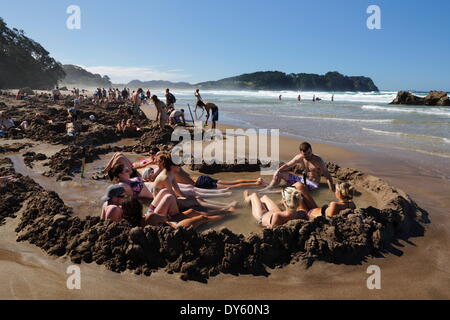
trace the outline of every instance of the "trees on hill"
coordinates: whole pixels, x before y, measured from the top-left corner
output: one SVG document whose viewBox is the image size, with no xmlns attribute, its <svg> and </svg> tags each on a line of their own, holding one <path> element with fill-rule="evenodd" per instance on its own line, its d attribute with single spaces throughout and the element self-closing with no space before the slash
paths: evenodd
<svg viewBox="0 0 450 320">
<path fill-rule="evenodd" d="M 44 48 L 37 42 L 25 36 L 24 30 L 10 29 L 1 17 L 0 19 L 0 88 L 14 88 L 29 87 L 37 89 L 50 89 L 57 85 L 58 81 L 65 76 L 65 74 L 61 64 L 54 60 Z"/>
</svg>

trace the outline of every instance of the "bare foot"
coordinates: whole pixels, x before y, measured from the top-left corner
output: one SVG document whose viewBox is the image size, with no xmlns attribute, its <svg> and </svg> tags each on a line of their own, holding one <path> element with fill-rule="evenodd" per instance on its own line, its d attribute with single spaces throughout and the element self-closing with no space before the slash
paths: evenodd
<svg viewBox="0 0 450 320">
<path fill-rule="evenodd" d="M 238 201 L 234 201 L 232 202 L 225 207 L 226 210 L 232 208 L 232 207 L 236 207 L 238 203 Z"/>
<path fill-rule="evenodd" d="M 229 214 L 236 212 L 236 210 L 235 206 L 233 206 L 231 207 L 226 210 L 228 215 Z"/>
<path fill-rule="evenodd" d="M 266 186 L 268 185 L 266 181 L 265 182 L 262 178 L 258 178 L 256 181 L 258 186 Z"/>
</svg>

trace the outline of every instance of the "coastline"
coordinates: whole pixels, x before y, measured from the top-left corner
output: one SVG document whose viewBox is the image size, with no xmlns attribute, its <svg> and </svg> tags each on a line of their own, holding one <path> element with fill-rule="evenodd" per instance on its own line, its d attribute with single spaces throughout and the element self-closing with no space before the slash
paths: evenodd
<svg viewBox="0 0 450 320">
<path fill-rule="evenodd" d="M 31 244 L 15 242 L 14 226 L 19 219 L 7 219 L 7 224 L 0 228 L 0 237 L 5 240 L 0 244 L 0 262 L 4 271 L 0 276 L 0 281 L 5 284 L 0 291 L 0 299 L 31 299 L 35 298 L 52 299 L 235 299 L 383 299 L 450 299 L 449 284 L 450 260 L 448 256 L 450 239 L 448 228 L 450 221 L 448 211 L 450 200 L 444 196 L 449 189 L 442 180 L 419 173 L 413 166 L 398 162 L 390 163 L 384 159 L 395 155 L 366 153 L 330 145 L 313 143 L 314 151 L 326 161 L 332 161 L 343 167 L 352 167 L 381 178 L 390 184 L 405 191 L 422 207 L 428 211 L 431 220 L 424 237 L 401 241 L 397 254 L 390 253 L 385 258 L 371 258 L 361 265 L 336 265 L 317 261 L 309 270 L 301 263 L 292 264 L 281 269 L 269 270 L 270 277 L 257 277 L 249 275 L 233 276 L 224 273 L 209 279 L 207 284 L 181 281 L 177 275 L 171 275 L 161 270 L 148 277 L 134 275 L 129 272 L 117 274 L 94 264 L 81 264 L 82 280 L 82 289 L 71 291 L 66 288 L 67 277 L 65 270 L 70 263 L 68 259 L 50 257 L 43 251 Z M 366 286 L 367 267 L 373 264 L 380 266 L 382 273 L 382 290 L 368 290 Z M 297 153 L 298 145 L 301 141 L 292 137 L 280 136 L 280 158 L 284 160 L 289 159 Z M 229 125 L 219 125 L 219 129 L 237 128 Z M 440 188 L 443 193 L 436 193 Z"/>
</svg>

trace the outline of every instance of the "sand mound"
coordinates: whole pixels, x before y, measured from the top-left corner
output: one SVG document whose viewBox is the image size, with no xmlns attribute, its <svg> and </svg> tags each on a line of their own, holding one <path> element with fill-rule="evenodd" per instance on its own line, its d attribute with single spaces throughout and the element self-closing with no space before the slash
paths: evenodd
<svg viewBox="0 0 450 320">
<path fill-rule="evenodd" d="M 20 241 L 28 241 L 42 248 L 50 254 L 60 256 L 66 255 L 75 263 L 92 263 L 103 264 L 112 271 L 122 272 L 128 269 L 148 275 L 162 267 L 168 272 L 180 273 L 183 280 L 207 281 L 208 277 L 221 273 L 266 275 L 268 267 L 273 268 L 280 267 L 299 259 L 305 260 L 310 264 L 317 260 L 323 260 L 335 263 L 359 263 L 371 255 L 376 256 L 389 251 L 391 243 L 397 239 L 424 235 L 424 226 L 428 221 L 427 214 L 421 209 L 403 192 L 391 187 L 377 178 L 352 169 L 342 169 L 330 163 L 329 167 L 335 178 L 341 180 L 351 180 L 356 186 L 378 194 L 380 209 L 372 207 L 354 210 L 347 210 L 338 216 L 328 219 L 320 217 L 312 221 L 297 220 L 280 227 L 247 236 L 235 234 L 228 229 L 198 233 L 190 229 L 176 229 L 151 227 L 133 228 L 128 222 L 116 223 L 109 221 L 100 221 L 99 217 L 88 217 L 83 220 L 71 216 L 72 210 L 66 206 L 56 193 L 45 191 L 28 178 L 23 178 L 22 189 L 5 188 L 6 197 L 19 199 L 9 214 L 18 210 L 23 205 L 23 215 L 18 229 Z"/>
</svg>

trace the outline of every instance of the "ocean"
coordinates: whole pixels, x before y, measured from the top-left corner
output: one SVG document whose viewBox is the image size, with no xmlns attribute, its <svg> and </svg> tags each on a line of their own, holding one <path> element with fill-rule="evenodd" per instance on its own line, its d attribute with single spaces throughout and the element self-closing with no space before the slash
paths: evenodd
<svg viewBox="0 0 450 320">
<path fill-rule="evenodd" d="M 334 92 L 334 102 L 330 101 L 332 94 L 328 92 L 260 91 L 240 91 L 206 90 L 201 92 L 203 100 L 213 102 L 220 107 L 220 122 L 245 128 L 278 128 L 282 134 L 294 136 L 307 141 L 338 145 L 346 147 L 363 147 L 385 152 L 391 150 L 399 151 L 404 157 L 418 159 L 424 164 L 431 163 L 435 172 L 450 180 L 450 107 L 408 106 L 388 105 L 396 97 L 397 92 L 387 91 L 363 93 L 359 92 Z M 196 101 L 191 90 L 172 90 L 177 97 L 177 109 L 189 104 L 194 107 Z M 322 101 L 312 102 L 313 95 L 322 99 Z M 413 92 L 419 96 L 425 96 L 428 92 Z M 302 99 L 299 103 L 296 98 L 300 93 Z M 186 109 L 186 117 L 190 119 L 189 111 Z M 282 101 L 278 98 L 281 93 Z"/>
</svg>

